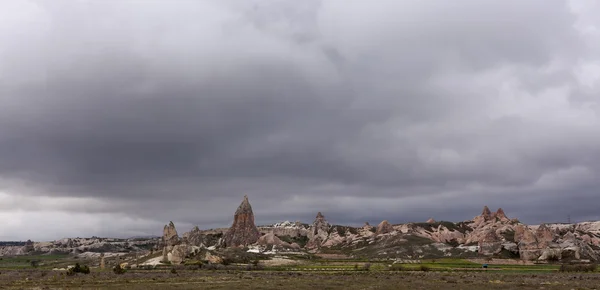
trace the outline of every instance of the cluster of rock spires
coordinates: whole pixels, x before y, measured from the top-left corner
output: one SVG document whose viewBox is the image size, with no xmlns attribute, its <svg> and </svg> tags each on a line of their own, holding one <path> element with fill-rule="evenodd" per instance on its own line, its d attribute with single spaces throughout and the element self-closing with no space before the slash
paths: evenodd
<svg viewBox="0 0 600 290">
<path fill-rule="evenodd" d="M 246 195 L 235 213 L 232 226 L 227 229 L 202 231 L 196 226 L 191 232 L 184 234 L 184 239 L 179 239 L 173 224 L 165 226 L 163 238 L 165 258 L 173 262 L 181 261 L 195 247 L 211 247 L 215 248 L 234 247 L 249 247 L 258 251 L 300 251 L 318 252 L 325 248 L 345 249 L 358 255 L 366 249 L 379 255 L 387 255 L 391 253 L 408 258 L 420 258 L 428 256 L 427 250 L 433 251 L 439 256 L 470 256 L 490 255 L 506 257 L 519 257 L 526 260 L 538 260 L 562 258 L 598 260 L 600 252 L 600 222 L 596 223 L 597 232 L 587 230 L 588 234 L 582 236 L 579 224 L 569 226 L 551 225 L 528 226 L 515 219 L 509 219 L 502 208 L 493 213 L 486 205 L 481 214 L 468 221 L 458 223 L 438 222 L 431 218 L 425 223 L 413 223 L 393 225 L 386 219 L 374 228 L 367 223 L 360 228 L 331 225 L 320 211 L 311 225 L 286 222 L 271 226 L 257 227 L 254 221 L 254 215 L 247 196 Z M 420 245 L 409 244 L 410 237 L 421 238 Z M 209 236 L 220 238 L 212 238 L 212 242 L 206 242 Z"/>
<path fill-rule="evenodd" d="M 390 258 L 413 259 L 445 257 L 468 257 L 491 256 L 529 260 L 600 260 L 600 222 L 589 222 L 574 224 L 544 224 L 537 226 L 528 226 L 515 219 L 509 219 L 501 208 L 493 213 L 486 205 L 481 214 L 470 220 L 457 223 L 436 221 L 432 218 L 423 223 L 390 224 L 386 219 L 374 227 L 367 223 L 361 227 L 331 225 L 320 211 L 312 224 L 284 222 L 268 226 L 256 227 L 252 208 L 246 195 L 243 200 L 235 212 L 231 228 L 205 230 L 195 227 L 180 237 L 173 221 L 164 226 L 162 236 L 155 249 L 162 251 L 162 260 L 176 264 L 183 262 L 191 256 L 201 254 L 207 261 L 218 263 L 222 259 L 210 251 L 226 248 L 243 248 L 251 251 L 267 253 L 286 252 L 308 252 L 317 253 L 326 249 L 338 251 L 349 255 L 373 258 Z M 78 254 L 97 253 L 113 251 L 140 250 L 137 246 L 151 245 L 157 241 L 122 241 L 92 238 L 94 239 L 72 239 L 43 243 L 28 242 L 21 246 L 10 246 L 0 247 L 0 255 L 18 255 L 36 252 L 65 252 Z"/>
</svg>

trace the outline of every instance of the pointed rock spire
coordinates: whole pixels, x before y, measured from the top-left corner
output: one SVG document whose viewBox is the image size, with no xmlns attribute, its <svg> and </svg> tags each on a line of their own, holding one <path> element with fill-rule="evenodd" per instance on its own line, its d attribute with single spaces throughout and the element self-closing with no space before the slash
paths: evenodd
<svg viewBox="0 0 600 290">
<path fill-rule="evenodd" d="M 502 208 L 498 208 L 498 209 L 494 215 L 494 216 L 502 221 L 507 221 L 509 220 L 505 214 L 505 213 Z"/>
<path fill-rule="evenodd" d="M 173 246 L 179 243 L 179 237 L 176 229 L 174 224 L 171 220 L 169 224 L 164 226 L 163 233 L 163 242 L 165 246 Z"/>
<path fill-rule="evenodd" d="M 254 221 L 254 215 L 247 195 L 245 195 L 242 202 L 234 214 L 234 222 L 224 236 L 224 243 L 226 247 L 231 247 L 246 246 L 255 243 L 259 239 L 260 235 Z"/>
<path fill-rule="evenodd" d="M 322 242 L 328 238 L 329 234 L 330 225 L 321 212 L 318 212 L 315 219 L 313 223 L 310 227 L 308 235 L 309 241 L 306 246 L 306 248 L 315 248 L 320 246 Z"/>
<path fill-rule="evenodd" d="M 489 208 L 487 207 L 489 206 L 484 206 L 482 213 L 482 216 L 487 217 L 491 217 L 491 212 Z"/>
<path fill-rule="evenodd" d="M 377 227 L 376 231 L 376 235 L 389 233 L 394 231 L 394 229 L 392 225 L 386 220 L 383 220 Z"/>
</svg>

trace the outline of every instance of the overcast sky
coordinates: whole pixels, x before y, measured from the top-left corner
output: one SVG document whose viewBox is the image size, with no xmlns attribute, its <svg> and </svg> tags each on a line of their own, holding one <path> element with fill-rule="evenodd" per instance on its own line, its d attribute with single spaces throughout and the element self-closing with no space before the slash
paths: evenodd
<svg viewBox="0 0 600 290">
<path fill-rule="evenodd" d="M 393 223 L 433 219 L 459 221 L 478 215 L 484 205 L 503 208 L 509 216 L 528 223 L 600 220 L 600 10 L 600 2 L 593 0 L 464 1 L 254 0 L 132 1 L 78 0 L 0 0 L 0 236 L 0 240 L 50 240 L 64 237 L 160 235 L 163 225 L 173 220 L 181 234 L 196 225 L 203 229 L 229 226 L 244 194 L 249 196 L 258 225 L 286 220 L 311 222 L 319 210 L 333 223 L 354 225 L 386 219 Z"/>
</svg>

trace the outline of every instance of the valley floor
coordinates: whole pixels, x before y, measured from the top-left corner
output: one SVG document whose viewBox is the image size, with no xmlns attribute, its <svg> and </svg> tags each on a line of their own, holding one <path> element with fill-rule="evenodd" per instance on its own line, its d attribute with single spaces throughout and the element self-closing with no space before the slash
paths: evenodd
<svg viewBox="0 0 600 290">
<path fill-rule="evenodd" d="M 111 272 L 93 272 L 88 275 L 67 276 L 53 271 L 33 269 L 34 270 L 3 270 L 0 275 L 0 289 L 142 289 L 146 290 L 155 289 L 318 289 L 598 289 L 600 285 L 600 275 L 595 273 L 506 273 L 493 271 L 481 272 L 428 272 L 406 271 L 401 272 L 383 271 L 340 271 L 336 272 L 258 271 L 222 271 L 200 270 L 178 270 L 176 274 L 166 270 L 149 270 L 129 271 L 122 275 L 116 275 Z"/>
</svg>

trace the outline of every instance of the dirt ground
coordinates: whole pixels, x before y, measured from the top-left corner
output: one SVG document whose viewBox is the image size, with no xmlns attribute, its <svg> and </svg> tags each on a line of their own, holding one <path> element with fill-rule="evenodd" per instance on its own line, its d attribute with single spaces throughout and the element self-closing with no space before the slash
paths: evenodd
<svg viewBox="0 0 600 290">
<path fill-rule="evenodd" d="M 0 289 L 173 289 L 337 289 L 600 289 L 600 274 L 569 274 L 563 273 L 529 274 L 484 272 L 480 273 L 466 272 L 393 272 L 389 271 L 373 272 L 320 272 L 244 271 L 181 270 L 176 272 L 151 270 L 130 271 L 122 275 L 117 275 L 111 272 L 93 272 L 87 275 L 66 276 L 54 271 L 40 270 L 7 270 L 0 272 Z"/>
</svg>

